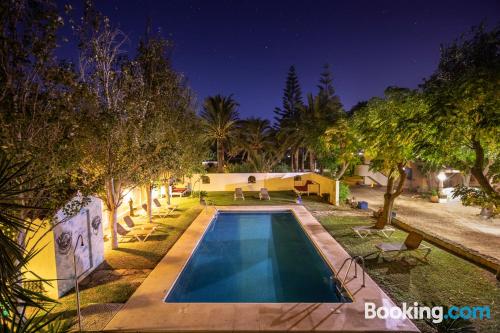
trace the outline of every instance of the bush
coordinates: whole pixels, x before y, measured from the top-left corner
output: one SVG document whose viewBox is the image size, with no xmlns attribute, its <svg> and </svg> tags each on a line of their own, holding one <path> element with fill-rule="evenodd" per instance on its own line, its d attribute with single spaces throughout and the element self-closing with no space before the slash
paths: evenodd
<svg viewBox="0 0 500 333">
<path fill-rule="evenodd" d="M 497 196 L 493 196 L 489 195 L 481 189 L 479 189 L 468 187 L 461 185 L 455 187 L 452 195 L 454 199 L 455 198 L 459 197 L 461 201 L 464 206 L 479 206 L 488 209 L 492 211 L 493 215 L 498 215 L 500 208 L 500 200 Z"/>
<path fill-rule="evenodd" d="M 291 169 L 289 165 L 284 163 L 282 163 L 277 165 L 273 168 L 272 172 L 281 173 L 291 172 Z"/>
<path fill-rule="evenodd" d="M 193 191 L 192 194 L 193 197 L 198 197 L 198 196 L 202 197 L 206 197 L 208 196 L 208 192 L 203 190 L 201 191 Z"/>
<path fill-rule="evenodd" d="M 226 168 L 226 172 L 231 173 L 250 173 L 255 172 L 255 171 L 254 167 L 247 162 L 242 163 L 228 164 Z"/>
<path fill-rule="evenodd" d="M 342 182 L 340 182 L 339 197 L 340 202 L 341 202 L 345 203 L 347 199 L 351 196 L 351 193 L 348 185 Z"/>
</svg>

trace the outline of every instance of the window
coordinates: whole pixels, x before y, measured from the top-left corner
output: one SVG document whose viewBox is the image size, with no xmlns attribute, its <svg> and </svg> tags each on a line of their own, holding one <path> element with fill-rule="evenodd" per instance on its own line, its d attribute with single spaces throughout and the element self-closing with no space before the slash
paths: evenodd
<svg viewBox="0 0 500 333">
<path fill-rule="evenodd" d="M 201 176 L 202 184 L 210 184 L 210 178 L 207 176 Z"/>
<path fill-rule="evenodd" d="M 248 178 L 248 182 L 249 184 L 256 183 L 256 179 L 255 176 L 249 176 Z"/>
</svg>

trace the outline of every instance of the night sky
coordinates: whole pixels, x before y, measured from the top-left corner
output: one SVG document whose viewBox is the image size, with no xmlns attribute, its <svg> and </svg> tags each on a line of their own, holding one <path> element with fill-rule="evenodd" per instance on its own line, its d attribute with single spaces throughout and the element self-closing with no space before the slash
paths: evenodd
<svg viewBox="0 0 500 333">
<path fill-rule="evenodd" d="M 173 61 L 175 69 L 183 73 L 196 93 L 199 105 L 206 96 L 220 93 L 233 95 L 240 104 L 241 117 L 258 116 L 272 119 L 274 107 L 281 105 L 282 92 L 289 65 L 296 65 L 303 93 L 316 92 L 316 86 L 323 64 L 328 63 L 332 66 L 336 90 L 347 110 L 359 101 L 381 94 L 388 85 L 396 85 L 414 88 L 435 69 L 438 61 L 440 44 L 448 43 L 483 20 L 491 27 L 500 21 L 500 1 L 337 1 L 169 1 L 124 0 L 120 1 L 97 1 L 99 9 L 126 33 L 134 47 L 144 31 L 148 16 L 152 21 L 153 28 L 175 43 Z M 61 4 L 71 2 L 76 9 L 81 8 L 81 1 L 60 1 Z"/>
</svg>

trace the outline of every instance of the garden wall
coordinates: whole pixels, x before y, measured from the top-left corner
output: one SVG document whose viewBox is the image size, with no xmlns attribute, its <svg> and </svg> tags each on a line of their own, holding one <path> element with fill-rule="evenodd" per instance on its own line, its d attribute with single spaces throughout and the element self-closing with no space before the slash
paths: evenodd
<svg viewBox="0 0 500 333">
<path fill-rule="evenodd" d="M 51 280 L 51 286 L 44 285 L 32 286 L 34 289 L 43 290 L 52 298 L 59 298 L 74 287 L 74 272 L 73 255 L 78 237 L 81 235 L 83 239 L 83 246 L 78 245 L 76 251 L 76 259 L 77 274 L 82 279 L 95 269 L 104 259 L 104 249 L 101 200 L 91 196 L 91 201 L 75 215 L 71 217 L 66 217 L 61 209 L 56 215 L 55 221 L 62 221 L 53 225 L 45 220 L 41 230 L 28 236 L 33 237 L 27 246 L 33 245 L 39 240 L 36 248 L 41 250 L 30 262 L 28 269 L 42 278 Z"/>
<path fill-rule="evenodd" d="M 243 191 L 258 191 L 262 188 L 266 188 L 270 191 L 289 191 L 293 190 L 295 185 L 303 185 L 308 179 L 320 184 L 320 194 L 327 193 L 330 195 L 330 203 L 334 204 L 338 204 L 337 182 L 329 178 L 314 173 L 302 172 L 295 172 L 293 173 L 211 173 L 203 175 L 195 174 L 190 178 L 190 182 L 194 191 L 234 191 L 235 188 L 242 188 Z M 302 180 L 296 181 L 295 176 L 300 176 Z"/>
</svg>

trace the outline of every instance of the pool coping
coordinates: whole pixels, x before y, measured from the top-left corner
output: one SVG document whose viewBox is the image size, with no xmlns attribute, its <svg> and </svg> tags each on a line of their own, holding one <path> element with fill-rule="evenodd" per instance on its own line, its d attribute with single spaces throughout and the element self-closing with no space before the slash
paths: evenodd
<svg viewBox="0 0 500 333">
<path fill-rule="evenodd" d="M 243 331 L 283 331 L 287 330 L 304 331 L 345 332 L 420 332 L 409 319 L 365 319 L 364 302 L 372 302 L 379 306 L 396 306 L 391 300 L 370 277 L 366 275 L 366 287 L 362 287 L 362 273 L 355 278 L 353 269 L 349 274 L 345 286 L 352 298 L 353 303 L 165 303 L 164 299 L 182 271 L 216 213 L 216 209 L 210 208 L 201 212 L 184 233 L 138 288 L 123 307 L 105 327 L 105 331 Z M 346 267 L 338 271 L 345 259 L 350 257 L 340 245 L 322 226 L 305 207 L 297 205 L 282 205 L 278 206 L 217 206 L 218 211 L 292 211 L 313 244 L 338 277 L 344 278 Z"/>
</svg>

